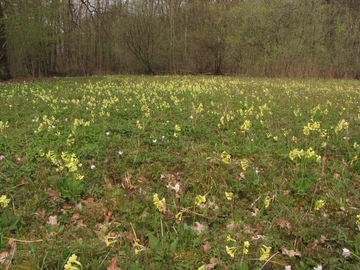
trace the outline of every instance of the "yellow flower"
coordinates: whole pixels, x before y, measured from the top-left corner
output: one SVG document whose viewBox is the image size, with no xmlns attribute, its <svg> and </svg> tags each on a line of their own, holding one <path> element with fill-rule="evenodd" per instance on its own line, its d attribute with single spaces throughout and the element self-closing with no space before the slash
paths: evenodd
<svg viewBox="0 0 360 270">
<path fill-rule="evenodd" d="M 7 207 L 10 201 L 11 200 L 6 198 L 8 197 L 6 195 L 2 195 L 0 198 L 0 206 L 3 208 Z"/>
<path fill-rule="evenodd" d="M 347 130 L 349 126 L 349 123 L 343 119 L 344 120 L 339 121 L 339 122 L 335 129 L 335 133 L 337 134 L 343 130 Z"/>
<path fill-rule="evenodd" d="M 134 242 L 133 244 L 135 248 L 135 255 L 139 254 L 140 252 L 145 250 L 146 249 L 145 246 L 144 246 L 140 244 L 139 245 L 140 241 L 137 237 L 135 240 L 134 238 Z"/>
<path fill-rule="evenodd" d="M 260 256 L 259 260 L 262 261 L 266 260 L 270 255 L 271 247 L 270 247 L 263 245 L 263 246 L 260 250 Z"/>
<path fill-rule="evenodd" d="M 236 250 L 237 252 L 237 247 L 230 247 L 226 246 L 226 250 L 227 254 L 233 258 L 234 258 L 235 254 Z"/>
<path fill-rule="evenodd" d="M 225 151 L 223 151 L 221 155 L 222 162 L 227 163 L 225 164 L 229 164 L 231 159 L 231 155 L 229 154 Z"/>
<path fill-rule="evenodd" d="M 248 166 L 248 160 L 247 159 L 243 159 L 239 162 L 241 163 L 241 168 L 242 166 L 243 171 L 246 171 Z"/>
<path fill-rule="evenodd" d="M 226 195 L 227 200 L 231 201 L 233 199 L 233 195 L 235 195 L 231 192 L 225 192 L 225 197 Z"/>
<path fill-rule="evenodd" d="M 65 270 L 76 270 L 80 269 L 78 267 L 73 265 L 74 264 L 75 264 L 81 267 L 82 270 L 82 266 L 81 264 L 78 260 L 76 255 L 74 254 L 72 254 L 69 258 L 67 262 L 64 267 Z"/>
<path fill-rule="evenodd" d="M 181 127 L 177 124 L 176 124 L 174 129 L 176 130 L 174 131 L 180 132 L 181 131 Z"/>
<path fill-rule="evenodd" d="M 181 221 L 182 219 L 182 212 L 180 212 L 175 215 L 175 216 L 178 221 Z"/>
<path fill-rule="evenodd" d="M 235 238 L 234 240 L 229 234 L 226 239 L 226 242 L 236 242 Z"/>
<path fill-rule="evenodd" d="M 267 208 L 269 207 L 271 200 L 272 199 L 268 196 L 267 195 L 264 201 L 264 207 Z"/>
<path fill-rule="evenodd" d="M 248 254 L 248 248 L 250 245 L 249 241 L 245 241 L 243 247 L 243 254 Z"/>
<path fill-rule="evenodd" d="M 315 208 L 313 209 L 318 210 L 319 210 L 324 207 L 325 203 L 323 200 L 317 200 L 315 204 Z"/>
<path fill-rule="evenodd" d="M 164 198 L 161 200 L 160 201 L 158 195 L 156 192 L 153 196 L 153 200 L 154 204 L 161 213 L 163 210 L 163 206 L 165 203 L 165 198 Z"/>
<path fill-rule="evenodd" d="M 107 247 L 112 245 L 113 244 L 117 242 L 116 238 L 118 237 L 114 236 L 116 237 L 108 235 L 107 235 L 106 234 L 105 241 Z M 111 240 L 113 241 L 108 241 Z"/>
<path fill-rule="evenodd" d="M 206 198 L 204 194 L 204 196 L 198 195 L 197 195 L 195 199 L 195 205 L 198 206 L 201 204 L 206 202 Z"/>
<path fill-rule="evenodd" d="M 245 120 L 241 127 L 241 132 L 244 133 L 250 129 L 251 125 L 251 121 L 249 120 Z"/>
<path fill-rule="evenodd" d="M 357 219 L 356 222 L 357 226 L 359 226 L 360 228 L 360 215 L 357 215 Z"/>
</svg>

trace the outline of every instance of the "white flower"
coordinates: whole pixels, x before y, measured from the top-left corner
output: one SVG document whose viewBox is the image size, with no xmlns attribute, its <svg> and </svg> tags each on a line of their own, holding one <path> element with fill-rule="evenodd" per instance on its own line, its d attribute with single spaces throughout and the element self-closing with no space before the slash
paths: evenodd
<svg viewBox="0 0 360 270">
<path fill-rule="evenodd" d="M 314 267 L 314 270 L 323 270 L 322 266 L 320 265 L 316 266 L 318 267 Z"/>
<path fill-rule="evenodd" d="M 156 143 L 157 141 L 157 139 L 153 139 L 153 143 Z"/>
<path fill-rule="evenodd" d="M 5 158 L 5 156 L 4 155 L 0 155 L 0 160 L 6 159 Z"/>
<path fill-rule="evenodd" d="M 286 265 L 288 266 L 285 266 L 285 270 L 291 270 L 291 266 L 290 265 Z"/>
<path fill-rule="evenodd" d="M 106 135 L 109 136 L 110 134 L 110 132 L 106 132 Z"/>
<path fill-rule="evenodd" d="M 351 254 L 350 250 L 346 248 L 343 248 L 343 252 L 342 255 L 346 258 L 350 256 Z"/>
<path fill-rule="evenodd" d="M 91 170 L 95 169 L 97 167 L 94 165 L 92 165 L 90 166 Z"/>
<path fill-rule="evenodd" d="M 118 153 L 119 155 L 123 155 L 123 151 L 119 150 Z"/>
</svg>

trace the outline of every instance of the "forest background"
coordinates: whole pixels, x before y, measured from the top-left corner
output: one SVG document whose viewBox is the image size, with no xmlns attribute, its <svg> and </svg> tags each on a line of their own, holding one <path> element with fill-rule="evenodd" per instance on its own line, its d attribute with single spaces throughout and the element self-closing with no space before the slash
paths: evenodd
<svg viewBox="0 0 360 270">
<path fill-rule="evenodd" d="M 9 0 L 0 3 L 0 79 L 6 79 L 10 77 L 43 76 L 75 76 L 113 74 L 240 74 L 250 76 L 360 78 L 360 1 L 354 0 L 173 0 Z"/>
</svg>

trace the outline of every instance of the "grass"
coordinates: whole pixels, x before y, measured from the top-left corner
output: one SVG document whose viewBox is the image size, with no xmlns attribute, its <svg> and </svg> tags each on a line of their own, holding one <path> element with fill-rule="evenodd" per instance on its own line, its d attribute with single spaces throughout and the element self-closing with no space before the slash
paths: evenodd
<svg viewBox="0 0 360 270">
<path fill-rule="evenodd" d="M 228 77 L 161 76 L 157 77 L 129 76 L 107 77 L 54 79 L 50 82 L 0 85 L 0 197 L 0 253 L 0 268 L 23 269 L 62 269 L 70 265 L 76 269 L 289 269 L 334 269 L 359 269 L 360 242 L 359 177 L 360 128 L 359 81 L 323 80 L 259 79 Z M 350 256 L 345 252 L 343 257 L 343 248 L 350 250 Z"/>
</svg>

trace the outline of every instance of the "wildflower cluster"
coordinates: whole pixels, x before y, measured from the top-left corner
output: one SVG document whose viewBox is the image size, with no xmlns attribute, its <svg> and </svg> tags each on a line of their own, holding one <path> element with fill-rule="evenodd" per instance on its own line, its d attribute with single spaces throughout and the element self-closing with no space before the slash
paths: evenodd
<svg viewBox="0 0 360 270">
<path fill-rule="evenodd" d="M 84 176 L 80 174 L 76 173 L 79 167 L 82 167 L 82 165 L 74 153 L 70 154 L 66 152 L 62 152 L 61 155 L 61 161 L 54 152 L 55 151 L 49 150 L 46 155 L 46 156 L 51 162 L 52 163 L 57 166 L 56 171 L 59 172 L 63 171 L 66 167 L 67 168 L 69 172 L 74 173 L 75 179 L 79 180 L 83 179 Z M 42 149 L 39 154 L 41 157 L 43 154 Z"/>
<path fill-rule="evenodd" d="M 335 129 L 335 133 L 337 134 L 344 130 L 347 130 L 349 126 L 349 123 L 345 120 L 343 119 L 339 121 Z"/>
<path fill-rule="evenodd" d="M 251 121 L 249 120 L 245 120 L 243 124 L 241 126 L 241 132 L 244 133 L 250 130 L 251 126 Z"/>
<path fill-rule="evenodd" d="M 223 151 L 221 155 L 221 159 L 223 163 L 224 162 L 226 164 L 230 164 L 231 157 L 230 153 L 229 155 L 226 151 Z"/>
<path fill-rule="evenodd" d="M 206 196 L 204 195 L 205 196 L 199 195 L 198 194 L 195 198 L 195 202 L 193 203 L 197 206 L 200 206 L 201 204 L 206 202 Z"/>
<path fill-rule="evenodd" d="M 322 209 L 325 205 L 325 204 L 324 200 L 317 200 L 315 204 L 315 205 L 314 209 L 317 210 L 318 210 Z"/>
<path fill-rule="evenodd" d="M 8 205 L 10 201 L 10 199 L 8 199 L 6 195 L 2 195 L 0 198 L 0 205 L 2 208 L 6 208 Z"/>
<path fill-rule="evenodd" d="M 176 137 L 178 137 L 181 130 L 181 128 L 177 123 L 174 128 L 174 132 L 173 136 Z"/>
<path fill-rule="evenodd" d="M 313 159 L 317 162 L 320 163 L 321 159 L 321 156 L 316 154 L 312 147 L 311 147 L 306 150 L 306 151 L 302 149 L 297 149 L 297 148 L 291 151 L 290 150 L 289 156 L 292 161 L 294 161 L 297 159 L 295 158 L 302 159 Z"/>
<path fill-rule="evenodd" d="M 153 196 L 153 202 L 156 207 L 157 207 L 158 211 L 163 212 L 163 210 L 165 203 L 165 198 L 163 198 L 160 200 L 157 193 L 156 192 Z"/>
<path fill-rule="evenodd" d="M 82 269 L 82 265 L 81 264 L 78 260 L 77 256 L 74 254 L 70 256 L 67 262 L 64 267 L 64 270 L 79 270 L 78 266 L 79 266 L 81 270 Z"/>
<path fill-rule="evenodd" d="M 226 252 L 230 257 L 234 258 L 236 254 L 236 253 L 239 249 L 239 247 L 237 246 L 230 246 L 226 245 L 225 248 Z M 249 250 L 248 249 L 250 246 L 250 242 L 248 241 L 244 241 L 242 249 L 242 254 L 244 255 L 248 254 Z M 229 235 L 228 235 L 226 239 L 226 243 L 227 242 L 235 244 L 237 243 L 237 241 Z"/>
</svg>

